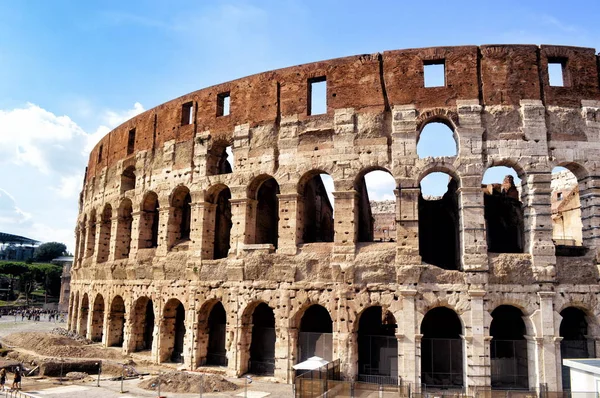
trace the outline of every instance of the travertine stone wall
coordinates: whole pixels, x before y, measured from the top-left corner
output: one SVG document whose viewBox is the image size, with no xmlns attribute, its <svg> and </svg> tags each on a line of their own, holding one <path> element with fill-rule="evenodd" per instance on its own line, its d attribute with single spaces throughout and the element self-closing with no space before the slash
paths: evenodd
<svg viewBox="0 0 600 398">
<path fill-rule="evenodd" d="M 600 97 L 598 59 L 593 49 L 561 46 L 490 45 L 401 50 L 330 60 L 258 74 L 193 92 L 138 115 L 106 135 L 91 152 L 81 197 L 82 202 L 76 230 L 78 242 L 72 274 L 69 328 L 108 344 L 122 343 L 124 353 L 139 350 L 144 338 L 151 338 L 151 356 L 154 361 L 168 361 L 174 348 L 173 311 L 180 302 L 185 310 L 184 363 L 191 368 L 202 366 L 207 344 L 206 320 L 214 302 L 221 301 L 227 315 L 225 346 L 229 375 L 247 372 L 252 330 L 252 312 L 264 301 L 275 313 L 275 380 L 290 382 L 296 357 L 300 320 L 307 307 L 318 304 L 327 309 L 333 321 L 333 357 L 342 359 L 344 377 L 354 379 L 358 371 L 357 327 L 363 309 L 379 305 L 397 320 L 398 374 L 404 382 L 421 383 L 421 323 L 428 310 L 442 305 L 455 311 L 462 321 L 465 389 L 490 387 L 490 313 L 501 304 L 520 308 L 527 328 L 530 388 L 545 383 L 550 391 L 560 389 L 560 312 L 571 305 L 582 309 L 587 317 L 590 339 L 598 339 L 598 255 L 600 226 Z M 421 179 L 435 171 L 446 172 L 458 182 L 460 253 L 460 270 L 444 270 L 423 262 L 419 252 L 418 202 Z M 499 165 L 512 166 L 523 180 L 522 199 L 525 217 L 525 252 L 516 254 L 487 252 L 482 177 L 487 168 Z M 386 170 L 396 179 L 396 234 L 393 242 L 358 243 L 358 207 L 356 181 L 372 170 Z M 585 255 L 578 257 L 556 257 L 552 237 L 551 202 L 551 170 L 560 164 L 575 173 L 579 183 Z M 309 176 L 327 172 L 334 179 L 334 241 L 303 244 L 303 187 Z M 255 243 L 256 205 L 252 187 L 270 175 L 278 184 L 278 246 Z M 419 159 L 415 151 L 420 132 L 427 123 L 443 122 L 453 130 L 459 147 L 457 156 Z M 227 257 L 213 260 L 217 197 L 225 188 L 231 191 L 231 227 Z M 172 206 L 173 194 L 182 186 L 191 193 L 191 239 L 177 242 L 178 211 Z M 325 77 L 327 113 L 311 116 L 308 107 L 309 80 Z M 445 86 L 424 88 L 423 64 L 432 61 L 445 62 Z M 158 247 L 150 247 L 152 219 L 142 206 L 150 192 L 157 196 L 159 204 Z M 550 87 L 547 70 L 548 59 L 564 62 L 565 87 Z M 215 166 L 225 147 L 231 145 L 234 156 L 233 173 L 217 174 Z M 156 319 L 146 336 L 142 331 L 146 299 L 151 299 Z M 217 116 L 219 95 L 230 94 L 230 115 Z M 182 124 L 182 105 L 193 102 L 193 123 Z M 130 165 L 135 168 L 135 188 L 122 174 Z M 126 154 L 130 130 L 135 129 L 134 153 Z M 131 204 L 131 224 L 125 223 L 124 201 Z M 114 302 L 123 299 L 124 315 Z"/>
</svg>

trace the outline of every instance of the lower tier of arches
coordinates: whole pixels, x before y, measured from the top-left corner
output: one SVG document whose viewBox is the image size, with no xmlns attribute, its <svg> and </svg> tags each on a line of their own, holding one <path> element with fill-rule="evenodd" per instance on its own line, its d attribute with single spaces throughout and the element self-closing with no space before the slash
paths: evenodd
<svg viewBox="0 0 600 398">
<path fill-rule="evenodd" d="M 71 287 L 68 328 L 106 346 L 121 347 L 125 354 L 138 352 L 156 363 L 182 363 L 192 369 L 211 366 L 221 367 L 231 376 L 249 373 L 271 376 L 280 382 L 292 382 L 294 375 L 293 365 L 315 356 L 330 360 L 340 359 L 344 378 L 350 380 L 376 380 L 391 384 L 399 382 L 470 391 L 477 388 L 533 390 L 543 383 L 551 392 L 570 387 L 561 364 L 563 358 L 595 357 L 600 344 L 596 296 L 600 289 L 598 285 L 553 287 L 543 291 L 537 286 L 490 286 L 485 290 L 470 289 L 466 286 L 444 285 L 402 286 L 381 285 L 368 289 L 343 285 L 298 286 L 266 282 L 262 285 L 246 283 L 212 286 L 139 282 L 128 281 L 126 285 L 109 282 L 76 282 Z"/>
</svg>

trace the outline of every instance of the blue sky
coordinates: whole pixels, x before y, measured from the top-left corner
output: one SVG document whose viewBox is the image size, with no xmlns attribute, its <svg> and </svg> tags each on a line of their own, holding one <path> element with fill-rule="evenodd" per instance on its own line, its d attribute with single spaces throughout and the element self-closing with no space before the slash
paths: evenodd
<svg viewBox="0 0 600 398">
<path fill-rule="evenodd" d="M 469 1 L 389 2 L 341 1 L 179 1 L 175 3 L 162 1 L 29 1 L 7 0 L 0 3 L 0 231 L 25 235 L 36 239 L 65 241 L 72 250 L 78 196 L 89 149 L 102 135 L 137 113 L 194 90 L 258 72 L 336 57 L 414 47 L 497 43 L 564 44 L 599 48 L 600 35 L 598 3 L 593 1 L 505 1 L 501 2 Z"/>
</svg>

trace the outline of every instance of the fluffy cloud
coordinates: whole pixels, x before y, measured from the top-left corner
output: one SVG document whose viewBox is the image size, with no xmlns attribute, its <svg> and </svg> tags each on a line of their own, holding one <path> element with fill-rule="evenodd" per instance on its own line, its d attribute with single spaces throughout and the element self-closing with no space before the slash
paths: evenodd
<svg viewBox="0 0 600 398">
<path fill-rule="evenodd" d="M 90 151 L 99 139 L 119 124 L 144 111 L 144 107 L 136 102 L 132 108 L 123 111 L 105 110 L 101 116 L 101 124 L 91 133 L 87 132 L 68 116 L 59 116 L 35 104 L 27 103 L 24 107 L 8 110 L 0 110 L 0 167 L 3 177 L 0 181 L 0 223 L 1 231 L 30 237 L 41 241 L 54 240 L 64 241 L 72 252 L 73 248 L 73 233 L 77 210 L 77 198 L 82 185 L 83 173 Z"/>
</svg>

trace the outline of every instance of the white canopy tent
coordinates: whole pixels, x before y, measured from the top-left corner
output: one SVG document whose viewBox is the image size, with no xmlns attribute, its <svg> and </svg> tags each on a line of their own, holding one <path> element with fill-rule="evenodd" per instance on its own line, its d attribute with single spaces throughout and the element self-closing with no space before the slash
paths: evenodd
<svg viewBox="0 0 600 398">
<path fill-rule="evenodd" d="M 315 370 L 320 368 L 328 364 L 330 362 L 322 358 L 315 356 L 314 356 L 310 358 L 293 366 L 294 371 L 295 370 Z"/>
</svg>

